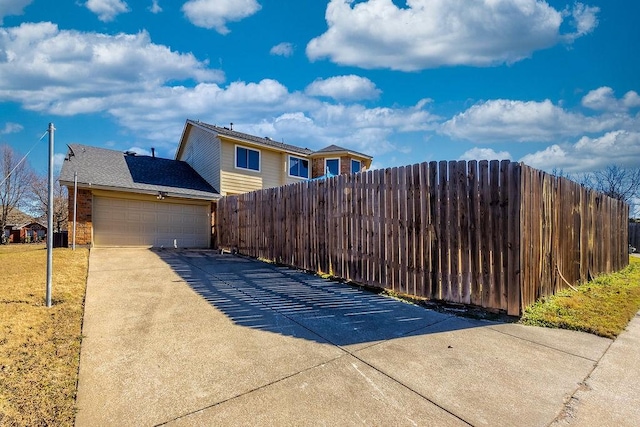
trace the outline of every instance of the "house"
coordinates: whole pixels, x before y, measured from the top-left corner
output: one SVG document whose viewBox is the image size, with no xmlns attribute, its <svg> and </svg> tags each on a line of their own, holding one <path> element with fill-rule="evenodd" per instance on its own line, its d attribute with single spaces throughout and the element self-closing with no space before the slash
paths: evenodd
<svg viewBox="0 0 640 427">
<path fill-rule="evenodd" d="M 364 171 L 369 168 L 372 160 L 370 156 L 334 145 L 315 152 L 311 150 L 244 133 L 194 120 L 186 120 L 174 160 L 155 157 L 153 148 L 151 157 L 77 144 L 70 145 L 61 171 L 60 182 L 69 188 L 69 231 L 73 229 L 74 189 L 74 175 L 77 173 L 76 244 L 100 246 L 133 246 L 207 248 L 215 245 L 215 210 L 217 200 L 223 196 L 285 185 L 319 177 Z"/>
<path fill-rule="evenodd" d="M 181 160 L 186 162 L 223 195 L 238 194 L 255 190 L 280 186 L 322 176 L 328 173 L 334 175 L 364 171 L 370 167 L 372 160 L 371 156 L 333 145 L 315 152 L 306 148 L 302 148 L 276 141 L 268 137 L 259 137 L 236 131 L 231 128 L 215 126 L 199 121 L 187 120 L 176 153 L 176 160 Z"/>
<path fill-rule="evenodd" d="M 32 217 L 18 210 L 14 210 L 10 211 L 7 217 L 7 224 L 5 225 L 4 234 L 7 243 L 27 243 L 40 241 L 44 239 L 47 231 L 47 227 Z"/>
<path fill-rule="evenodd" d="M 199 247 L 209 247 L 211 243 L 213 202 L 220 197 L 217 191 L 199 175 L 185 162 L 149 156 L 143 156 L 130 152 L 123 152 L 88 146 L 73 144 L 69 148 L 61 170 L 60 182 L 69 188 L 69 229 L 73 228 L 74 208 L 74 175 L 77 174 L 76 243 L 82 245 L 109 246 Z"/>
</svg>

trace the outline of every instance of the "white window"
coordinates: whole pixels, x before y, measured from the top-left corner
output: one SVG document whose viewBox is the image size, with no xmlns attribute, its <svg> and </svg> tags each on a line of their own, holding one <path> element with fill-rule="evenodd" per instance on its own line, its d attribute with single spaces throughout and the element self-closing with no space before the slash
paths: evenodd
<svg viewBox="0 0 640 427">
<path fill-rule="evenodd" d="M 361 171 L 361 162 L 357 160 L 351 160 L 351 173 L 357 173 Z"/>
<path fill-rule="evenodd" d="M 240 146 L 236 146 L 235 158 L 235 164 L 236 168 L 242 169 L 246 169 L 256 171 L 260 171 L 260 151 Z"/>
<path fill-rule="evenodd" d="M 327 174 L 331 174 L 336 176 L 340 174 L 340 160 L 339 158 L 335 158 L 331 159 L 327 158 L 326 160 L 325 158 L 325 173 Z"/>
<path fill-rule="evenodd" d="M 305 159 L 293 156 L 289 156 L 289 176 L 302 178 L 309 179 L 309 163 L 307 159 Z"/>
</svg>

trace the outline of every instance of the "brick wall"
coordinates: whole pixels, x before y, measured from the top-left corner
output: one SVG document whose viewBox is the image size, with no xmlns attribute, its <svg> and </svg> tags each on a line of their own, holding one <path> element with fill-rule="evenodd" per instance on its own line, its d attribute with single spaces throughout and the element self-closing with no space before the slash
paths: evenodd
<svg viewBox="0 0 640 427">
<path fill-rule="evenodd" d="M 324 159 L 322 158 L 313 158 L 312 161 L 312 174 L 311 178 L 315 178 L 324 175 Z"/>
<path fill-rule="evenodd" d="M 76 245 L 90 245 L 92 242 L 92 194 L 91 190 L 82 189 L 78 189 L 78 202 L 76 214 L 77 215 L 76 234 Z M 68 188 L 69 200 L 69 239 L 69 244 L 72 244 L 73 220 L 74 198 L 74 192 L 72 187 Z"/>
<path fill-rule="evenodd" d="M 324 166 L 325 162 L 325 158 L 312 158 L 312 178 L 314 178 L 325 175 L 325 171 Z M 340 174 L 347 174 L 351 173 L 351 162 L 352 158 L 348 156 L 340 156 Z M 334 157 L 328 157 L 331 158 L 336 158 Z"/>
<path fill-rule="evenodd" d="M 340 173 L 343 174 L 350 174 L 351 172 L 351 158 L 346 156 L 342 156 L 341 158 L 340 156 Z"/>
</svg>

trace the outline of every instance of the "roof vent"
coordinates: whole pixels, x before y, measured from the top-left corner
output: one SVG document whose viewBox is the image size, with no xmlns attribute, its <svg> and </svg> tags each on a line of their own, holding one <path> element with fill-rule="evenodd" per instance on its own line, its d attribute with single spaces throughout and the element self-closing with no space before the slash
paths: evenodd
<svg viewBox="0 0 640 427">
<path fill-rule="evenodd" d="M 265 136 L 264 139 L 271 141 L 273 139 L 271 137 L 267 136 Z"/>
<path fill-rule="evenodd" d="M 128 151 L 130 150 L 126 151 L 123 153 L 127 156 L 134 156 L 137 154 L 133 151 Z"/>
</svg>

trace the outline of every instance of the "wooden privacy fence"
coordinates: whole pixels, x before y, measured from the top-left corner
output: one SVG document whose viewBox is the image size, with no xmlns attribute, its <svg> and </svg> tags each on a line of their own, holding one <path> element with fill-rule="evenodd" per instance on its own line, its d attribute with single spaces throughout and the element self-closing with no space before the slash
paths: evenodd
<svg viewBox="0 0 640 427">
<path fill-rule="evenodd" d="M 519 315 L 524 307 L 542 296 L 553 294 L 568 283 L 576 283 L 601 273 L 617 270 L 627 265 L 627 205 L 565 179 L 556 177 L 521 164 L 507 161 L 440 161 L 310 181 L 222 198 L 217 205 L 217 228 L 220 247 L 237 249 L 240 253 L 311 271 L 329 273 L 340 278 L 405 294 L 450 302 L 475 305 Z"/>
<path fill-rule="evenodd" d="M 640 223 L 636 222 L 629 222 L 629 233 L 628 242 L 631 246 L 635 247 L 638 252 L 640 252 Z"/>
</svg>

